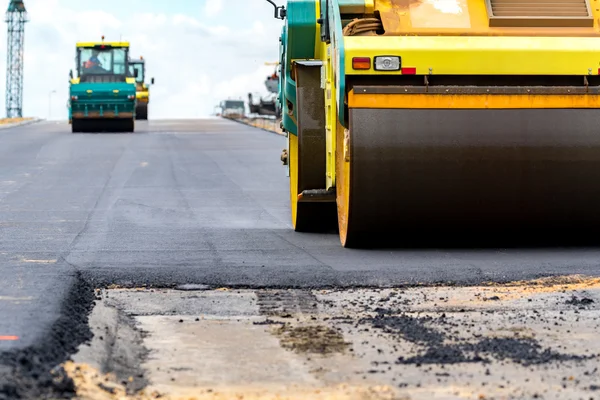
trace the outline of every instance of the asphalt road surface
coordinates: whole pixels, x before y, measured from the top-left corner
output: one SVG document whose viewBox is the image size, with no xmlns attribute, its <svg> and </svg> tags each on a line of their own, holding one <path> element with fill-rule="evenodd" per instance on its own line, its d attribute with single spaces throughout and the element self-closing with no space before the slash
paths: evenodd
<svg viewBox="0 0 600 400">
<path fill-rule="evenodd" d="M 49 371 L 72 355 L 83 342 L 93 337 L 87 319 L 94 304 L 96 288 L 152 286 L 165 289 L 184 284 L 206 285 L 210 287 L 317 289 L 321 288 L 388 287 L 422 284 L 472 285 L 487 282 L 505 282 L 557 275 L 600 276 L 600 247 L 478 249 L 442 248 L 354 250 L 342 249 L 336 234 L 302 234 L 291 231 L 287 178 L 279 157 L 287 141 L 281 136 L 222 119 L 158 121 L 138 123 L 134 134 L 71 134 L 69 124 L 46 122 L 0 131 L 0 347 L 0 399 L 42 395 L 44 388 L 62 385 Z M 66 392 L 73 383 L 63 382 Z"/>
</svg>

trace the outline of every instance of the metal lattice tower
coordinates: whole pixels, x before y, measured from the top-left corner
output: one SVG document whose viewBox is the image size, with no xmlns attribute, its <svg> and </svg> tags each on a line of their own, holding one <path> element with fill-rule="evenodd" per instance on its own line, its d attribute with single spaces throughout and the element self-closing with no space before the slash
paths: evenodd
<svg viewBox="0 0 600 400">
<path fill-rule="evenodd" d="M 7 43 L 6 93 L 6 118 L 22 117 L 23 91 L 24 28 L 25 24 L 28 20 L 26 9 L 23 0 L 10 0 L 5 20 L 8 24 Z"/>
</svg>

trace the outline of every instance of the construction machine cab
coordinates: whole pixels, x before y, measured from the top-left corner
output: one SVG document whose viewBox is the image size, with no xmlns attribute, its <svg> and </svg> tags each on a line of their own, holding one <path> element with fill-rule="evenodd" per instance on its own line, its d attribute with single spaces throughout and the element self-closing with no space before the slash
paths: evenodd
<svg viewBox="0 0 600 400">
<path fill-rule="evenodd" d="M 130 77 L 135 77 L 136 87 L 146 87 L 145 78 L 145 60 L 142 58 L 138 59 L 130 60 L 129 67 L 129 71 Z"/>
<path fill-rule="evenodd" d="M 139 59 L 130 60 L 130 72 L 131 76 L 135 77 L 137 83 L 147 86 L 146 79 L 146 70 L 145 66 L 146 60 L 142 57 Z M 150 84 L 155 84 L 155 79 L 153 76 L 150 80 Z"/>
<path fill-rule="evenodd" d="M 77 64 L 77 75 L 81 82 L 107 81 L 107 77 L 111 77 L 110 81 L 120 81 L 125 82 L 127 76 L 128 66 L 128 59 L 129 45 L 122 43 L 103 43 L 81 43 L 77 44 L 76 62 Z"/>
</svg>

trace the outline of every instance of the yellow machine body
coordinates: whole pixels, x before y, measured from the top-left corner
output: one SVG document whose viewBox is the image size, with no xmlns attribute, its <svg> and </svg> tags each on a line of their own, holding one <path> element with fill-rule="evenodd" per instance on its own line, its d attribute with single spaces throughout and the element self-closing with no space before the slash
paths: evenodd
<svg viewBox="0 0 600 400">
<path fill-rule="evenodd" d="M 150 92 L 149 87 L 151 83 L 154 83 L 154 78 L 150 78 L 150 82 L 146 82 L 146 61 L 142 56 L 138 59 L 134 59 L 130 60 L 130 70 L 131 80 L 136 84 L 136 119 L 141 120 L 148 120 L 148 108 L 150 100 Z"/>
</svg>

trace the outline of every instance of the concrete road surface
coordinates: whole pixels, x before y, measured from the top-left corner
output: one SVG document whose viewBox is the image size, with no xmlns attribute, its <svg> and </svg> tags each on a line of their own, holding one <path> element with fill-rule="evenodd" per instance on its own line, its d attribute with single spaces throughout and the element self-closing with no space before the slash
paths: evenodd
<svg viewBox="0 0 600 400">
<path fill-rule="evenodd" d="M 81 347 L 93 345 L 100 336 L 88 318 L 103 318 L 99 308 L 115 306 L 105 304 L 106 296 L 119 287 L 189 288 L 214 290 L 222 287 L 249 290 L 286 289 L 305 291 L 362 287 L 376 288 L 439 284 L 468 285 L 529 280 L 552 275 L 582 275 L 583 286 L 572 289 L 577 299 L 590 300 L 581 306 L 592 312 L 597 306 L 594 277 L 600 276 L 600 247 L 481 249 L 398 249 L 350 250 L 341 248 L 336 234 L 302 234 L 291 231 L 287 178 L 279 157 L 287 142 L 282 136 L 219 119 L 139 122 L 134 134 L 71 134 L 69 124 L 47 122 L 0 131 L 0 376 L 0 399 L 34 398 L 75 392 L 77 380 L 61 364 L 74 354 L 85 354 L 78 361 L 94 363 Z M 127 368 L 137 368 L 139 389 L 152 380 L 141 365 L 154 345 L 137 338 L 124 350 Z M 111 326 L 127 326 L 137 336 L 135 324 L 146 323 L 150 331 L 156 322 L 150 321 L 116 322 Z M 164 305 L 143 312 L 158 315 L 179 315 L 181 311 L 166 309 Z M 98 368 L 104 373 L 117 368 L 114 361 Z M 129 307 L 128 315 L 133 319 L 140 310 Z M 138 300 L 149 307 L 155 299 Z M 358 310 L 350 318 L 364 319 Z M 247 298 L 242 309 L 252 309 Z M 589 319 L 583 329 L 593 329 Z M 559 297 L 561 286 L 553 287 Z M 340 293 L 337 303 L 348 294 Z M 564 297 L 555 301 L 563 305 Z"/>
</svg>

